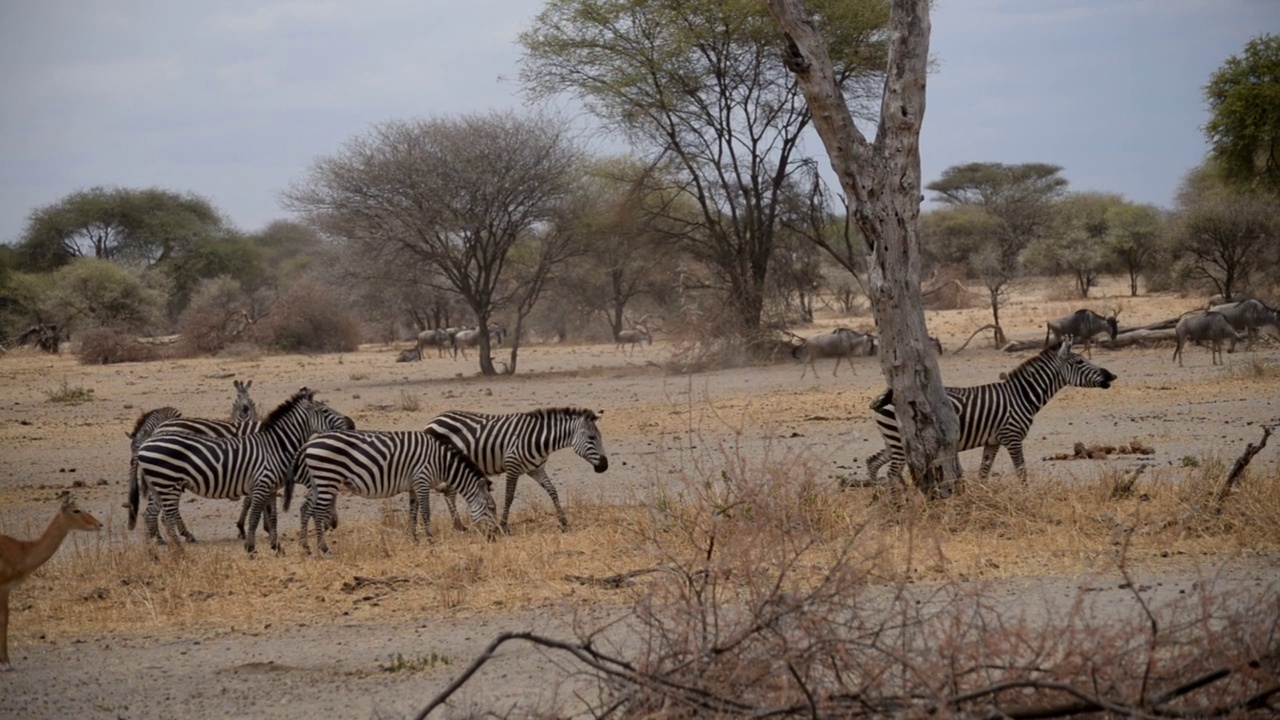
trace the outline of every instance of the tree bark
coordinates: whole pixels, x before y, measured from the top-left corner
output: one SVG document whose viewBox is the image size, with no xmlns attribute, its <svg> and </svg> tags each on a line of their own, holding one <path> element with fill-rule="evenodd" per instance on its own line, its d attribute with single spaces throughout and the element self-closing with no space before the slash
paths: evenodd
<svg viewBox="0 0 1280 720">
<path fill-rule="evenodd" d="M 929 32 L 929 0 L 893 0 L 890 23 L 890 49 L 879 122 L 874 143 L 868 143 L 856 126 L 836 83 L 832 64 L 823 40 L 801 0 L 768 0 L 769 9 L 789 41 L 784 63 L 795 74 L 860 231 L 868 246 L 868 290 L 883 348 L 879 354 L 882 370 L 894 395 L 894 407 L 909 466 L 921 489 L 931 493 L 951 487 L 961 475 L 955 449 L 959 431 L 957 418 L 947 398 L 936 359 L 929 345 L 922 303 L 918 223 L 921 200 L 919 133 L 924 112 Z"/>
</svg>

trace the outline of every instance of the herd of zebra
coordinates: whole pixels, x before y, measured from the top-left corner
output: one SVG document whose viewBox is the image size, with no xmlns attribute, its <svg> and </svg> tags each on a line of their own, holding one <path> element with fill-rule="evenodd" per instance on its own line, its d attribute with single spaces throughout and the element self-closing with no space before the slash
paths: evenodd
<svg viewBox="0 0 1280 720">
<path fill-rule="evenodd" d="M 297 484 L 307 488 L 300 510 L 302 544 L 309 549 L 308 532 L 313 527 L 318 551 L 328 553 L 325 532 L 337 526 L 336 496 L 341 489 L 372 499 L 409 493 L 411 530 L 416 538 L 419 518 L 430 536 L 430 493 L 443 493 L 455 528 L 465 528 L 455 507 L 458 493 L 467 501 L 472 522 L 490 541 L 507 529 L 518 477 L 528 474 L 549 494 L 562 530 L 569 524 L 545 465 L 551 453 L 570 446 L 600 474 L 609 467 L 596 412 L 580 408 L 547 408 L 502 415 L 450 410 L 435 417 L 420 431 L 356 430 L 353 420 L 314 398 L 313 390 L 301 389 L 260 420 L 247 383 L 237 381 L 231 420 L 186 418 L 172 406 L 143 412 L 130 433 L 129 528 L 135 528 L 141 495 L 148 497 L 143 517 L 148 538 L 162 545 L 161 523 L 170 542 L 195 541 L 178 512 L 184 490 L 209 498 L 242 500 L 238 531 L 249 553 L 254 551 L 257 526 L 263 520 L 273 549 L 279 550 L 276 500 L 279 493 L 288 512 Z M 1083 310 L 1047 323 L 1046 347 L 993 383 L 971 387 L 945 388 L 960 423 L 959 450 L 984 449 L 978 476 L 985 479 L 1000 448 L 1005 447 L 1020 479 L 1027 479 L 1022 444 L 1038 411 L 1064 386 L 1108 389 L 1117 376 L 1071 350 L 1074 343 L 1100 334 L 1117 335 L 1116 319 Z M 1276 311 L 1252 299 L 1182 317 L 1176 325 L 1179 358 L 1184 340 L 1218 342 L 1240 340 L 1265 324 L 1280 328 Z M 888 483 L 901 487 L 906 456 L 898 428 L 892 390 L 881 394 L 870 408 L 886 447 L 866 460 L 867 484 L 879 484 L 878 471 L 888 463 Z M 810 367 L 815 356 L 844 358 L 851 346 L 866 354 L 874 353 L 874 342 L 862 334 L 842 328 L 806 345 Z M 489 477 L 506 476 L 503 514 L 498 518 Z M 1205 334 L 1196 318 L 1206 318 L 1218 330 Z M 841 486 L 859 484 L 846 478 Z"/>
<path fill-rule="evenodd" d="M 464 528 L 456 509 L 457 494 L 466 500 L 474 526 L 490 540 L 506 530 L 518 478 L 528 474 L 548 492 L 562 529 L 569 524 L 544 464 L 553 452 L 569 447 L 601 473 L 610 465 L 594 411 L 581 408 L 544 408 L 521 413 L 499 414 L 452 411 L 435 416 L 422 431 L 356 430 L 353 420 L 315 398 L 315 391 L 303 387 L 260 420 L 249 390 L 252 382 L 237 382 L 231 420 L 185 418 L 176 408 L 164 407 L 142 413 L 130 434 L 131 453 L 128 501 L 128 527 L 135 528 L 142 494 L 147 496 L 144 518 L 148 539 L 165 545 L 160 529 L 162 522 L 169 542 L 196 542 L 178 511 L 183 491 L 214 499 L 242 500 L 237 528 L 248 552 L 255 552 L 257 525 L 263 520 L 273 549 L 279 551 L 277 493 L 283 494 L 283 510 L 288 512 L 296 485 L 305 485 L 307 494 L 301 505 L 301 542 L 309 551 L 308 526 L 313 525 L 318 551 L 328 553 L 324 532 L 337 526 L 335 499 L 340 489 L 367 498 L 384 498 L 409 493 L 411 529 L 416 539 L 418 518 L 430 536 L 430 491 L 443 492 L 456 529 Z M 500 521 L 497 517 L 490 476 L 506 476 L 505 503 Z"/>
</svg>

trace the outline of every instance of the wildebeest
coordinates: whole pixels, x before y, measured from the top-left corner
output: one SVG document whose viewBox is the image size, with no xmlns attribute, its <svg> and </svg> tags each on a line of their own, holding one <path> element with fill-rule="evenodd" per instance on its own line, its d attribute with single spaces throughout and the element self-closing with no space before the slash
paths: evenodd
<svg viewBox="0 0 1280 720">
<path fill-rule="evenodd" d="M 809 337 L 792 350 L 793 357 L 803 359 L 807 365 L 802 370 L 802 379 L 806 376 L 808 369 L 813 368 L 816 377 L 817 373 L 814 359 L 836 357 L 836 363 L 833 369 L 833 376 L 837 376 L 840 359 L 847 359 L 851 370 L 853 367 L 852 358 L 857 355 L 867 356 L 874 353 L 874 339 L 870 335 L 841 327 L 829 333 Z M 801 358 L 802 351 L 806 357 Z"/>
<path fill-rule="evenodd" d="M 466 347 L 478 347 L 480 343 L 480 328 L 464 328 L 453 334 L 452 343 L 455 360 L 460 350 L 464 360 L 467 359 L 466 352 Z M 489 335 L 492 346 L 500 346 L 503 342 L 506 330 L 505 326 L 495 323 L 488 326 Z"/>
<path fill-rule="evenodd" d="M 619 331 L 615 339 L 617 350 L 624 350 L 629 344 L 630 348 L 630 354 L 634 353 L 635 346 L 643 342 L 652 345 L 652 340 L 651 335 L 644 327 L 639 327 L 632 329 Z"/>
<path fill-rule="evenodd" d="M 447 349 L 452 348 L 453 336 L 449 329 L 441 328 L 436 328 L 419 332 L 417 340 L 416 350 L 418 354 L 418 359 L 422 359 L 422 351 L 429 346 L 433 346 L 437 348 L 437 357 L 443 357 Z"/>
<path fill-rule="evenodd" d="M 1077 342 L 1083 342 L 1087 355 L 1090 351 L 1093 337 L 1104 332 L 1113 340 L 1117 337 L 1118 327 L 1116 315 L 1107 317 L 1087 309 L 1080 309 L 1073 313 L 1047 322 L 1047 330 L 1044 346 L 1059 342 L 1069 335 Z"/>
<path fill-rule="evenodd" d="M 1231 340 L 1233 348 L 1236 341 L 1242 339 L 1232 327 L 1225 316 L 1216 312 L 1207 311 L 1183 316 L 1178 322 L 1175 330 L 1176 346 L 1173 358 L 1179 362 L 1179 367 L 1183 366 L 1182 353 L 1184 344 L 1188 339 L 1195 343 L 1210 342 L 1212 364 L 1220 364 L 1223 340 Z"/>
<path fill-rule="evenodd" d="M 1280 320 L 1275 309 L 1267 306 L 1257 299 L 1249 299 L 1244 301 L 1212 306 L 1209 311 L 1218 313 L 1224 316 L 1237 333 L 1245 333 L 1251 342 L 1262 326 L 1270 325 L 1280 331 Z M 1229 351 L 1234 352 L 1234 341 Z"/>
<path fill-rule="evenodd" d="M 1207 309 L 1212 309 L 1216 306 L 1232 303 L 1237 303 L 1252 299 L 1251 295 L 1241 292 L 1235 292 L 1228 295 L 1220 294 L 1216 294 L 1210 297 L 1207 304 Z"/>
</svg>

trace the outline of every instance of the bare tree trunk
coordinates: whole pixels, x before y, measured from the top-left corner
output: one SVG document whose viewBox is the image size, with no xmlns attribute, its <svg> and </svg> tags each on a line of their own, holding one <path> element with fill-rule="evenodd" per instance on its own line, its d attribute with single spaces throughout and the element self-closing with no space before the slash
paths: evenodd
<svg viewBox="0 0 1280 720">
<path fill-rule="evenodd" d="M 855 125 L 834 78 L 834 70 L 823 40 L 801 0 L 768 0 L 769 8 L 789 43 L 784 61 L 797 78 L 862 235 L 869 245 L 868 288 L 883 348 L 879 355 L 883 372 L 894 395 L 894 405 L 909 467 L 924 491 L 948 488 L 961 476 L 955 448 L 959 433 L 958 420 L 947 399 L 936 359 L 930 349 L 922 305 L 918 221 L 921 199 L 919 133 L 925 107 L 925 86 L 928 58 L 930 0 L 893 0 L 890 19 L 891 44 L 880 117 L 874 143 L 868 143 Z"/>
</svg>

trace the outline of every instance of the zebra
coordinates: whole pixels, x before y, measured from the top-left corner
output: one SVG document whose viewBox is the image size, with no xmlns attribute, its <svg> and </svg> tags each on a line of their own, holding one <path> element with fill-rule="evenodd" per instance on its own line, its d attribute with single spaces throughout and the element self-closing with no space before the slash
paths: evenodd
<svg viewBox="0 0 1280 720">
<path fill-rule="evenodd" d="M 851 369 L 853 368 L 852 359 L 854 355 L 873 355 L 875 346 L 874 339 L 869 335 L 846 328 L 840 327 L 829 333 L 811 336 L 792 349 L 792 357 L 799 358 L 802 350 L 806 356 L 805 360 L 807 364 L 802 369 L 802 380 L 806 375 L 809 369 L 813 369 L 816 378 L 818 374 L 814 362 L 816 358 L 836 357 L 836 363 L 833 369 L 833 377 L 837 375 L 841 359 L 846 359 Z"/>
<path fill-rule="evenodd" d="M 430 431 L 352 431 L 320 433 L 311 437 L 299 451 L 294 472 L 285 479 L 283 509 L 289 510 L 296 477 L 305 473 L 310 479 L 310 492 L 301 506 L 300 541 L 308 553 L 307 529 L 310 521 L 314 519 L 317 550 L 325 555 L 329 553 L 321 520 L 328 517 L 339 489 L 344 488 L 366 498 L 386 498 L 406 492 L 411 494 L 410 515 L 411 534 L 417 540 L 417 519 L 421 517 L 425 534 L 431 538 L 429 495 L 432 489 L 443 491 L 446 487 L 461 493 L 468 502 L 474 524 L 492 541 L 497 531 L 496 509 L 491 493 L 491 482 L 467 456 L 455 448 L 449 440 Z M 455 513 L 453 526 L 460 530 L 464 528 Z"/>
<path fill-rule="evenodd" d="M 240 424 L 259 421 L 259 415 L 256 405 L 249 395 L 253 380 L 242 382 L 236 379 L 233 383 L 236 391 L 236 397 L 233 403 L 230 422 Z"/>
<path fill-rule="evenodd" d="M 506 479 L 505 500 L 500 526 L 507 533 L 509 512 L 514 499 L 517 480 L 525 473 L 539 483 L 551 498 L 562 531 L 569 527 L 555 488 L 545 470 L 546 461 L 553 452 L 570 446 L 599 473 L 606 472 L 609 464 L 602 437 L 596 423 L 598 416 L 593 410 L 565 407 L 536 409 L 528 412 L 498 415 L 460 411 L 445 412 L 432 419 L 426 429 L 448 438 L 488 476 L 504 474 Z M 445 489 L 446 502 L 452 516 L 457 519 L 453 488 Z"/>
<path fill-rule="evenodd" d="M 1087 309 L 1081 309 L 1073 313 L 1047 322 L 1046 336 L 1044 346 L 1049 346 L 1051 342 L 1058 343 L 1065 337 L 1069 336 L 1083 342 L 1087 353 L 1091 354 L 1091 347 L 1094 336 L 1105 333 L 1114 341 L 1118 332 L 1117 315 L 1107 317 Z"/>
<path fill-rule="evenodd" d="M 1025 482 L 1027 477 L 1022 445 L 1037 412 L 1062 388 L 1066 386 L 1107 389 L 1118 376 L 1071 352 L 1072 340 L 1068 336 L 1059 346 L 1047 348 L 1006 374 L 1002 381 L 973 387 L 946 387 L 945 391 L 959 420 L 960 432 L 956 451 L 984 448 L 978 477 L 986 479 L 999 449 L 1002 445 L 1006 448 L 1020 479 Z M 902 485 L 905 456 L 897 426 L 892 389 L 888 389 L 872 405 L 876 423 L 887 446 L 866 460 L 869 483 L 876 484 L 878 471 L 887 461 L 890 465 L 888 479 Z M 853 481 L 842 480 L 842 487 L 848 488 Z"/>
<path fill-rule="evenodd" d="M 212 437 L 183 434 L 158 434 L 147 440 L 138 450 L 138 482 L 130 486 L 130 517 L 136 517 L 139 485 L 147 487 L 151 498 L 159 508 L 170 540 L 177 544 L 177 530 L 191 543 L 196 540 L 182 522 L 178 506 L 182 491 L 188 489 L 203 497 L 233 499 L 251 494 L 252 501 L 245 538 L 246 551 L 254 553 L 257 524 L 265 506 L 272 548 L 279 550 L 275 518 L 275 490 L 290 474 L 297 451 L 311 434 L 324 431 L 354 429 L 353 421 L 323 403 L 314 400 L 314 391 L 303 388 L 270 413 L 257 432 L 234 437 Z"/>
<path fill-rule="evenodd" d="M 1230 340 L 1232 352 L 1237 341 L 1243 339 L 1232 326 L 1227 317 L 1217 311 L 1207 311 L 1188 314 L 1180 317 L 1175 329 L 1176 345 L 1172 360 L 1178 360 L 1179 367 L 1183 367 L 1183 346 L 1188 339 L 1198 344 L 1206 341 L 1210 343 L 1211 363 L 1215 365 L 1220 363 L 1222 356 L 1222 340 Z"/>
<path fill-rule="evenodd" d="M 644 327 L 637 327 L 633 329 L 619 331 L 616 336 L 616 349 L 620 351 L 624 350 L 629 344 L 631 353 L 629 354 L 634 354 L 635 347 L 643 342 L 652 345 L 652 338 L 650 333 Z"/>
</svg>

